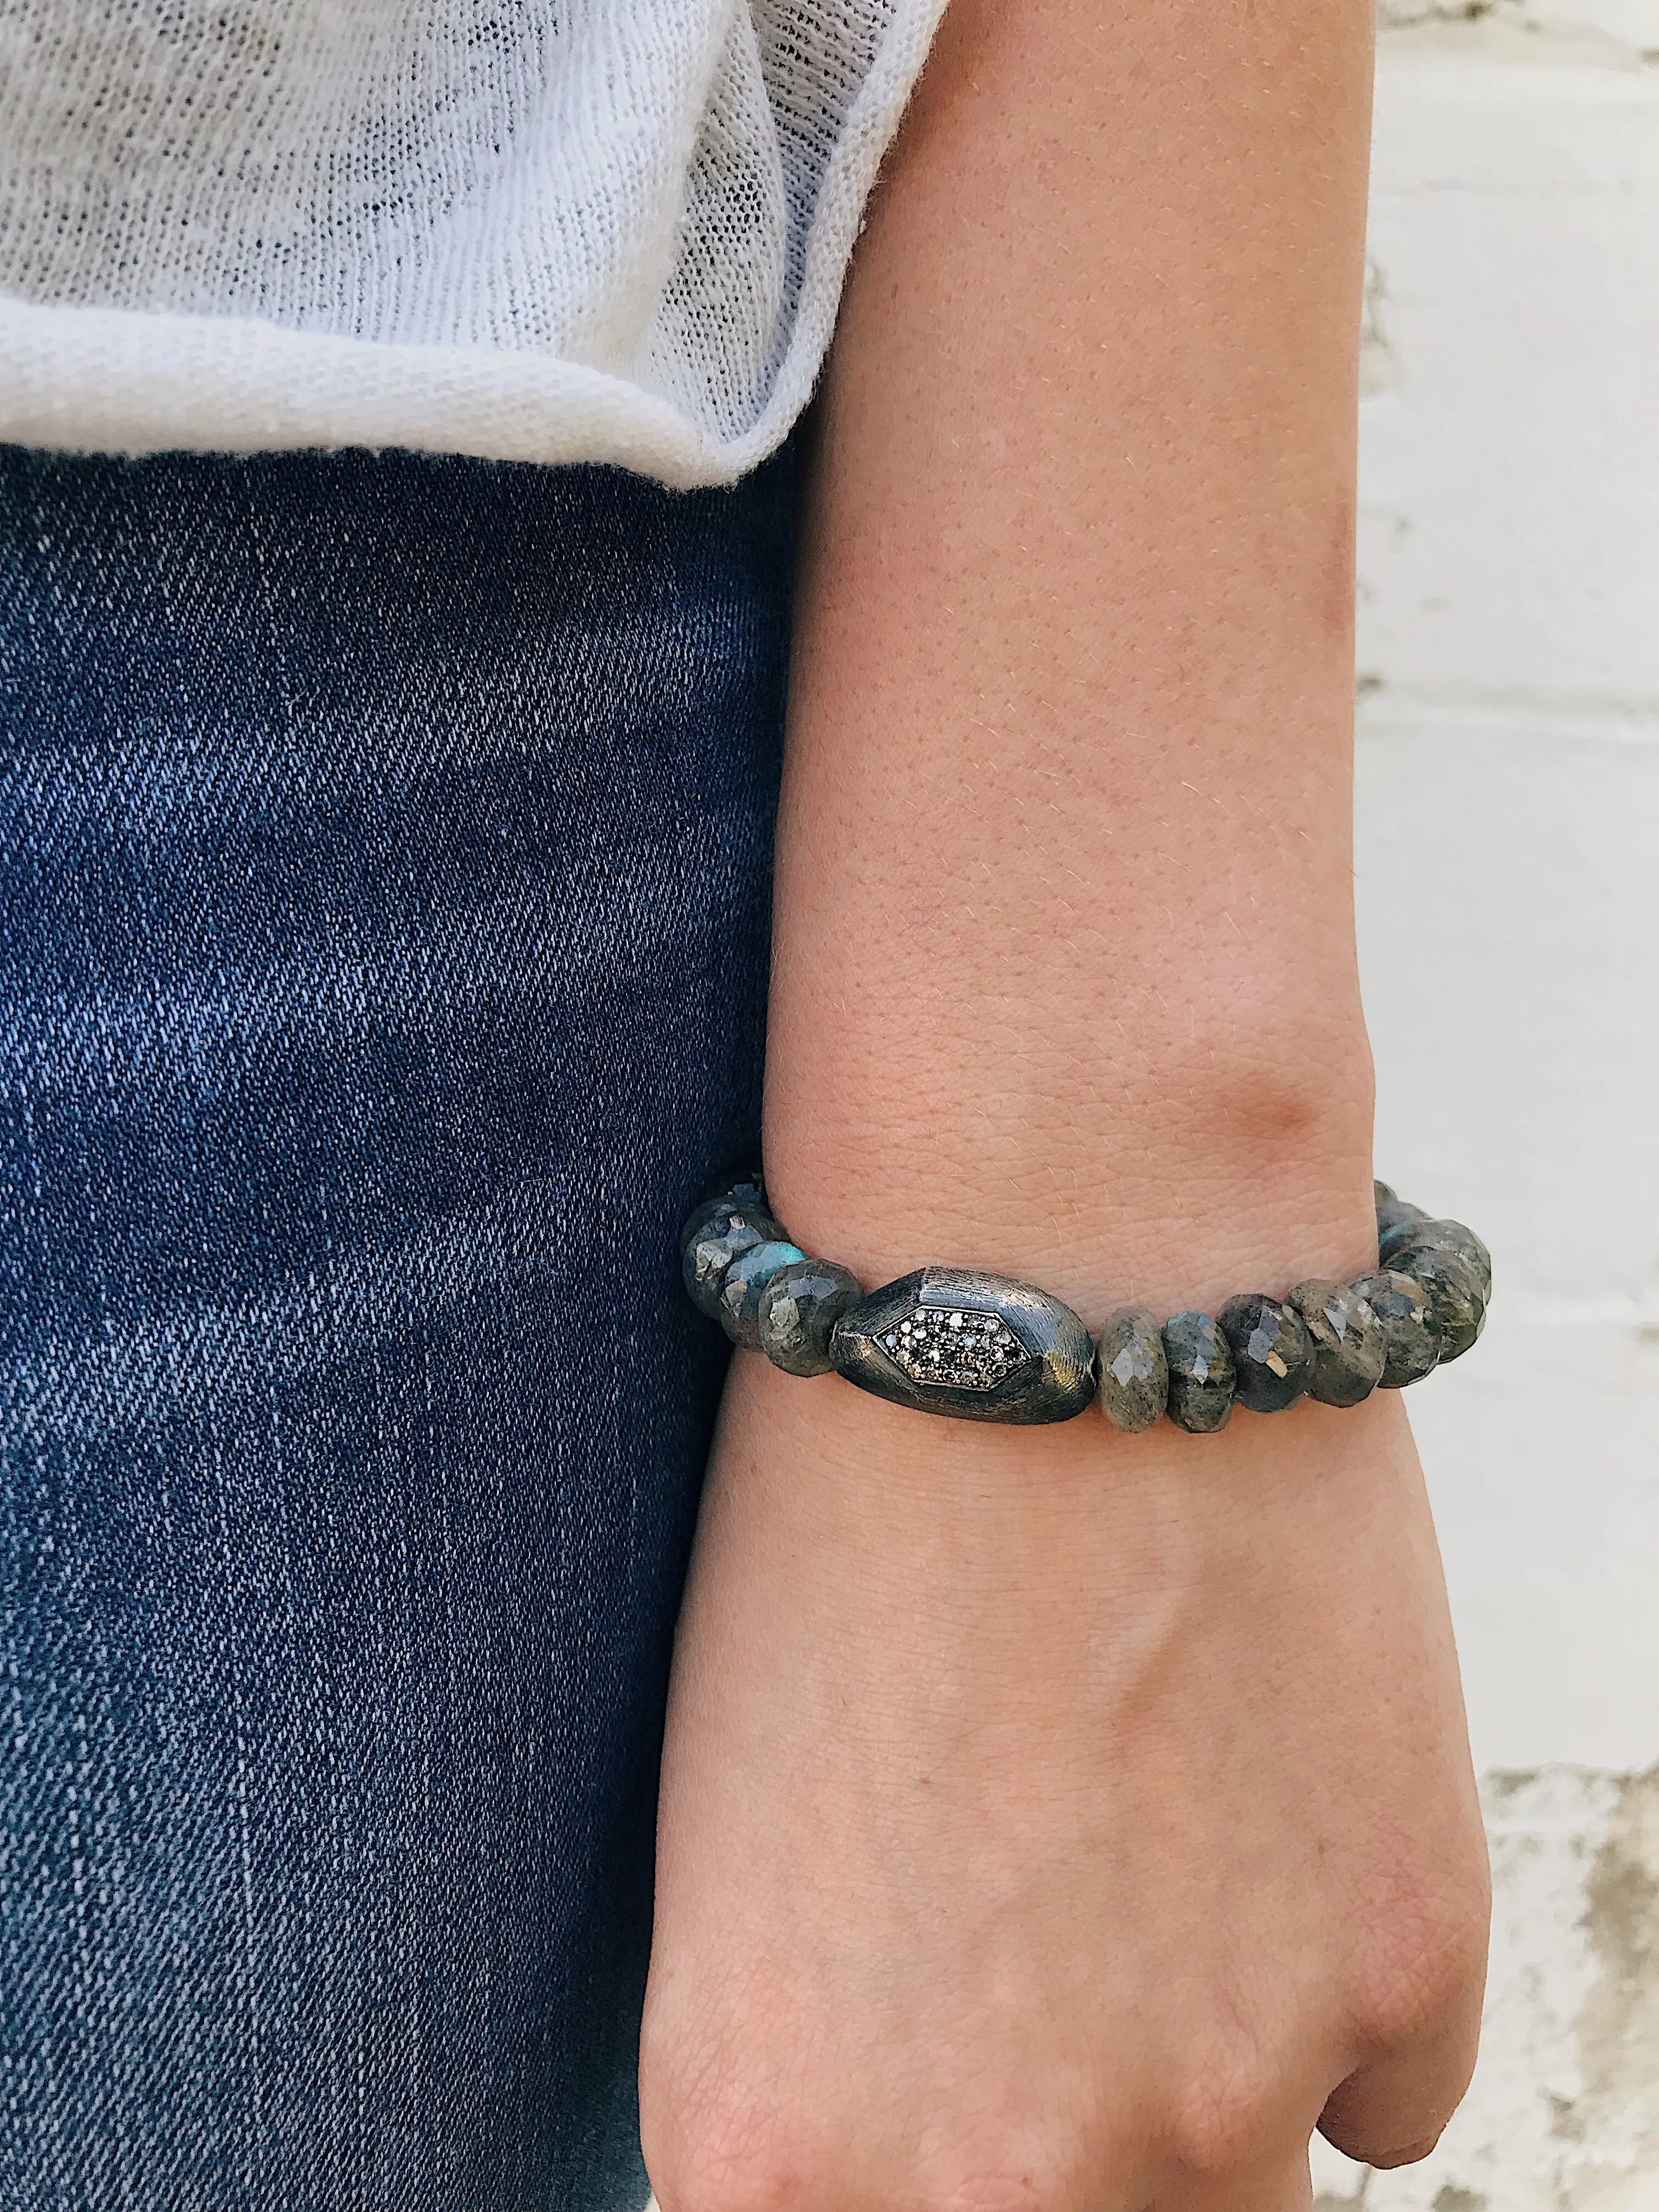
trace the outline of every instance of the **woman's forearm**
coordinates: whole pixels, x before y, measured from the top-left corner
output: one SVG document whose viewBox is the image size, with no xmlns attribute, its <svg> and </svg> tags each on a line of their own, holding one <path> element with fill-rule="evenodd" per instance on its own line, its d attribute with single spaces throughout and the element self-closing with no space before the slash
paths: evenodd
<svg viewBox="0 0 1659 2212">
<path fill-rule="evenodd" d="M 1370 1234 L 1370 1076 L 1354 967 L 1350 863 L 1353 453 L 1370 50 L 1366 0 L 1224 10 L 1189 0 L 1103 10 L 1062 0 L 955 0 L 860 246 L 823 394 L 803 554 L 779 876 L 766 1144 L 774 1192 L 795 1234 L 878 1279 L 927 1258 L 963 1260 L 1038 1279 L 1088 1313 L 1129 1295 L 1166 1304 L 1359 1267 Z"/>
</svg>

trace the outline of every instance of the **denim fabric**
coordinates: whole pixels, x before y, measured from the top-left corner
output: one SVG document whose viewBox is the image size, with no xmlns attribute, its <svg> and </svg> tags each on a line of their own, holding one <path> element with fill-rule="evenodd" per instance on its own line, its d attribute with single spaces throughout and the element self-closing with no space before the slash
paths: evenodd
<svg viewBox="0 0 1659 2212">
<path fill-rule="evenodd" d="M 725 1350 L 678 1290 L 675 1230 L 701 1183 L 741 1153 L 758 1120 L 772 839 L 787 645 L 792 487 L 787 456 L 732 491 L 679 496 L 609 470 L 552 471 L 394 455 L 65 459 L 0 450 L 0 729 L 3 729 L 3 1468 L 0 1472 L 0 2207 L 6 2212 L 464 2212 L 642 2203 L 633 2069 L 648 1940 L 655 1774 L 669 1647 Z"/>
</svg>

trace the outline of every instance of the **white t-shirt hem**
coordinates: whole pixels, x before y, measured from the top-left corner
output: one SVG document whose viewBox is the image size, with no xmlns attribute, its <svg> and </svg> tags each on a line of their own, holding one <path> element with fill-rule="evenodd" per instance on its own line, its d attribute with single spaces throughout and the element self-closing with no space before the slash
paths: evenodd
<svg viewBox="0 0 1659 2212">
<path fill-rule="evenodd" d="M 783 356 L 750 420 L 727 435 L 646 385 L 576 362 L 502 345 L 382 342 L 313 331 L 226 313 L 190 313 L 33 301 L 0 292 L 0 441 L 48 449 L 137 455 L 174 449 L 222 453 L 391 447 L 532 463 L 613 463 L 680 489 L 732 483 L 781 445 L 810 396 L 827 348 L 866 201 L 933 39 L 945 0 L 901 0 L 824 165 L 805 241 L 804 279 Z"/>
</svg>

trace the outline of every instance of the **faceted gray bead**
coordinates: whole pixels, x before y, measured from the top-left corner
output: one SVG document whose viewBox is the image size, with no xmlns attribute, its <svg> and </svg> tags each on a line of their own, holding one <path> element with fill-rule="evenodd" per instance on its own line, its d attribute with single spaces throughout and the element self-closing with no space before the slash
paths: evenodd
<svg viewBox="0 0 1659 2212">
<path fill-rule="evenodd" d="M 732 1209 L 747 1213 L 759 1212 L 770 1215 L 771 1210 L 760 1164 L 757 1161 L 748 1163 L 716 1181 L 703 1193 L 703 1202 L 724 1200 Z"/>
<path fill-rule="evenodd" d="M 762 1294 L 781 1268 L 806 1257 L 800 1249 L 783 1240 L 773 1240 L 753 1245 L 735 1258 L 726 1270 L 720 1288 L 719 1320 L 729 1338 L 736 1344 L 750 1349 L 759 1349 L 759 1316 Z"/>
<path fill-rule="evenodd" d="M 1374 1202 L 1379 1239 L 1389 1229 L 1404 1222 L 1425 1218 L 1424 1210 L 1400 1198 L 1392 1187 L 1379 1179 L 1374 1181 Z"/>
<path fill-rule="evenodd" d="M 831 1372 L 830 1341 L 836 1322 L 863 1297 L 862 1287 L 850 1271 L 832 1262 L 805 1259 L 785 1266 L 768 1281 L 758 1302 L 758 1346 L 775 1366 L 791 1375 L 809 1377 Z"/>
<path fill-rule="evenodd" d="M 1449 1364 L 1471 1348 L 1484 1330 L 1487 1305 L 1476 1268 L 1460 1252 L 1419 1247 L 1411 1249 L 1409 1273 L 1424 1289 L 1434 1307 L 1440 1328 L 1439 1364 Z"/>
<path fill-rule="evenodd" d="M 1190 1433 L 1213 1433 L 1224 1428 L 1230 1418 L 1234 1401 L 1235 1365 L 1231 1347 L 1212 1316 L 1195 1310 L 1185 1310 L 1164 1323 L 1161 1334 L 1169 1373 L 1168 1413 L 1176 1424 Z"/>
<path fill-rule="evenodd" d="M 732 1206 L 763 1206 L 769 1213 L 772 1204 L 765 1192 L 765 1171 L 762 1166 L 758 1145 L 749 1156 L 723 1175 L 718 1175 L 703 1193 L 703 1199 L 729 1199 Z"/>
<path fill-rule="evenodd" d="M 1423 1220 L 1427 1218 L 1423 1209 L 1402 1200 L 1392 1199 L 1378 1203 L 1375 1211 L 1379 1240 L 1391 1230 L 1403 1224 Z"/>
<path fill-rule="evenodd" d="M 1383 1333 L 1375 1314 L 1353 1286 L 1340 1286 L 1316 1279 L 1296 1285 L 1286 1302 L 1300 1315 L 1313 1347 L 1313 1364 L 1308 1395 L 1316 1401 L 1331 1407 L 1347 1407 L 1364 1401 L 1380 1382 L 1387 1355 Z"/>
<path fill-rule="evenodd" d="M 739 1211 L 722 1197 L 701 1205 L 686 1223 L 681 1239 L 682 1276 L 687 1291 L 698 1308 L 711 1318 L 720 1318 L 720 1290 L 726 1271 L 740 1255 L 765 1242 L 786 1241 L 786 1232 L 769 1215 L 757 1210 Z"/>
<path fill-rule="evenodd" d="M 1482 1240 L 1463 1224 L 1450 1220 L 1436 1218 L 1401 1224 L 1385 1233 L 1379 1241 L 1380 1259 L 1384 1268 L 1414 1273 L 1413 1258 L 1420 1251 L 1450 1251 L 1467 1260 L 1474 1269 L 1482 1297 L 1489 1302 L 1492 1280 L 1491 1254 Z"/>
<path fill-rule="evenodd" d="M 1392 1389 L 1402 1388 L 1430 1371 L 1437 1362 L 1440 1343 L 1438 1320 L 1429 1296 L 1413 1279 L 1395 1272 L 1387 1271 L 1360 1278 L 1350 1286 L 1370 1306 L 1383 1333 L 1385 1360 L 1379 1387 Z"/>
<path fill-rule="evenodd" d="M 1299 1313 L 1262 1293 L 1243 1293 L 1225 1302 L 1217 1320 L 1232 1352 L 1235 1364 L 1235 1395 L 1237 1401 L 1252 1412 L 1270 1413 L 1289 1408 L 1306 1395 L 1312 1371 L 1312 1348 Z"/>
<path fill-rule="evenodd" d="M 1115 1310 L 1107 1320 L 1099 1339 L 1097 1398 L 1104 1413 L 1116 1428 L 1130 1434 L 1152 1426 L 1165 1411 L 1169 1386 L 1169 1368 L 1156 1316 L 1145 1308 L 1129 1307 Z"/>
<path fill-rule="evenodd" d="M 1079 1317 L 1061 1302 L 1033 1286 L 981 1271 L 932 1267 L 920 1270 L 872 1292 L 837 1322 L 831 1341 L 831 1359 L 840 1375 L 877 1396 L 912 1409 L 991 1422 L 1035 1425 L 1069 1419 L 1086 1407 L 1096 1391 L 1095 1346 Z"/>
</svg>

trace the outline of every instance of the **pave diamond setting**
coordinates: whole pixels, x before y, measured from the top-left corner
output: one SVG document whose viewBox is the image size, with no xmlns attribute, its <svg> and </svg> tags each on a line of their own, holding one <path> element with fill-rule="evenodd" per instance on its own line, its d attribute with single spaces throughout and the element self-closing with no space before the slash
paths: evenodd
<svg viewBox="0 0 1659 2212">
<path fill-rule="evenodd" d="M 1096 1347 L 1084 1323 L 1072 1310 L 1034 1286 L 982 1270 L 929 1265 L 871 1292 L 836 1321 L 830 1350 L 835 1371 L 873 1395 L 917 1411 L 979 1420 L 1036 1425 L 1068 1419 L 1093 1398 L 1097 1385 Z"/>
<path fill-rule="evenodd" d="M 881 1345 L 913 1382 L 976 1390 L 992 1390 L 1033 1355 L 1000 1316 L 984 1310 L 918 1306 L 880 1338 Z"/>
</svg>

